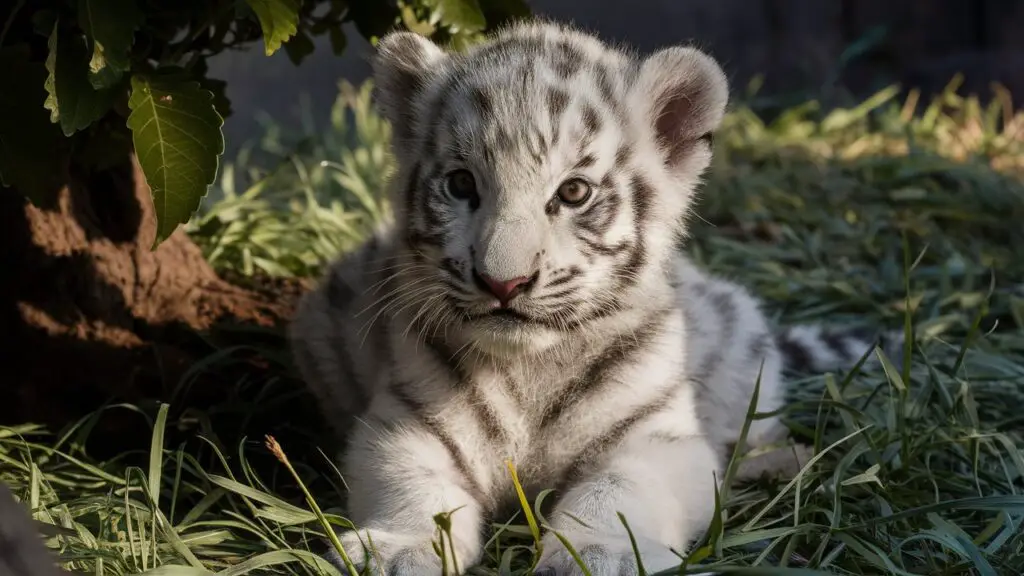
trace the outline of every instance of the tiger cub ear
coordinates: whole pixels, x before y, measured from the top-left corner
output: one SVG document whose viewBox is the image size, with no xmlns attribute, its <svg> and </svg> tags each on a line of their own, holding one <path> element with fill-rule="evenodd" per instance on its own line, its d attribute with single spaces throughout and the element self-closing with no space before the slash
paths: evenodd
<svg viewBox="0 0 1024 576">
<path fill-rule="evenodd" d="M 386 34 L 378 43 L 375 57 L 373 58 L 374 98 L 381 113 L 391 124 L 396 138 L 401 141 L 410 139 L 413 133 L 415 113 L 415 101 L 431 76 L 449 56 L 444 50 L 425 37 L 411 32 L 402 31 Z"/>
<path fill-rule="evenodd" d="M 653 130 L 670 169 L 683 169 L 694 152 L 705 152 L 710 159 L 710 136 L 719 126 L 724 115 L 729 96 L 728 81 L 719 64 L 710 56 L 696 49 L 687 47 L 671 47 L 657 52 L 646 58 L 642 64 L 638 80 L 631 91 L 631 98 Z"/>
</svg>

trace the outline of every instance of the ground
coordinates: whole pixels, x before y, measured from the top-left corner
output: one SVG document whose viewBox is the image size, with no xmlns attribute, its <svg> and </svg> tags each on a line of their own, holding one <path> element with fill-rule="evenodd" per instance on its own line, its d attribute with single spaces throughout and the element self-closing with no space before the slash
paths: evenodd
<svg viewBox="0 0 1024 576">
<path fill-rule="evenodd" d="M 1024 115 L 946 93 L 940 106 L 909 106 L 885 93 L 859 107 L 822 115 L 811 105 L 789 111 L 767 125 L 740 103 L 716 140 L 716 156 L 687 248 L 703 265 L 748 284 L 763 296 L 777 321 L 868 319 L 883 327 L 908 329 L 914 335 L 906 369 L 874 368 L 794 380 L 787 415 L 795 439 L 815 445 L 817 455 L 796 479 L 725 487 L 719 497 L 721 514 L 689 556 L 704 567 L 778 567 L 776 574 L 1015 574 L 1024 567 L 1024 419 L 1018 411 L 1024 397 L 1024 229 Z M 48 544 L 67 568 L 93 574 L 248 574 L 335 574 L 310 551 L 321 552 L 324 521 L 342 522 L 344 483 L 326 455 L 334 453 L 290 360 L 280 329 L 249 316 L 244 322 L 180 331 L 183 373 L 165 372 L 164 360 L 149 365 L 172 392 L 169 406 L 141 400 L 109 407 L 65 429 L 48 431 L 32 423 L 0 427 L 0 478 L 44 526 Z M 376 192 L 388 170 L 386 131 L 366 109 L 366 92 L 346 94 L 344 104 L 362 111 L 355 123 L 309 140 L 267 180 L 253 179 L 246 159 L 226 165 L 220 193 L 187 230 L 227 291 L 241 283 L 251 301 L 285 308 L 331 254 L 349 248 L 386 207 Z M 484 564 L 474 574 L 525 574 L 535 556 L 532 516 L 521 514 L 494 529 Z M 60 371 L 65 393 L 108 360 L 92 351 L 45 359 Z M 115 416 L 147 434 L 131 434 L 116 453 L 103 453 L 88 440 Z"/>
<path fill-rule="evenodd" d="M 143 176 L 127 153 L 122 166 L 91 176 L 77 175 L 48 203 L 36 207 L 15 194 L 0 195 L 0 240 L 6 248 L 0 266 L 7 273 L 0 283 L 0 317 L 7 339 L 2 351 L 7 398 L 0 408 L 0 422 L 8 425 L 29 421 L 56 427 L 82 417 L 108 401 L 139 402 L 149 398 L 171 399 L 174 387 L 200 358 L 210 354 L 210 346 L 196 335 L 201 331 L 215 340 L 227 325 L 280 326 L 289 318 L 301 286 L 297 279 L 227 281 L 208 265 L 200 248 L 181 230 L 152 251 L 155 223 Z M 121 418 L 106 418 L 94 436 L 108 441 L 129 432 Z M 218 400 L 217 383 L 204 381 L 204 397 L 190 396 L 186 402 L 201 405 Z M 107 451 L 119 448 L 107 441 L 96 444 Z"/>
</svg>

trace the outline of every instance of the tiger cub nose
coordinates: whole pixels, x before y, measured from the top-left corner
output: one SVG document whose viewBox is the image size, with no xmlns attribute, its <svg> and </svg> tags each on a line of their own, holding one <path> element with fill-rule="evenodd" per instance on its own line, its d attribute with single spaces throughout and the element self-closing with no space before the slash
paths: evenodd
<svg viewBox="0 0 1024 576">
<path fill-rule="evenodd" d="M 513 298 L 527 288 L 536 280 L 537 274 L 530 276 L 523 276 L 510 279 L 497 279 L 487 275 L 478 273 L 474 269 L 474 278 L 478 286 L 483 290 L 495 296 L 504 308 Z"/>
</svg>

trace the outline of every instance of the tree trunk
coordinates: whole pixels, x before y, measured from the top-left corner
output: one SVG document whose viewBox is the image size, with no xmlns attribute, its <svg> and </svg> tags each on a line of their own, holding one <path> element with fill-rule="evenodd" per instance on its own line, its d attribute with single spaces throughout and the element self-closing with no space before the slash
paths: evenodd
<svg viewBox="0 0 1024 576">
<path fill-rule="evenodd" d="M 130 402 L 167 396 L 183 374 L 197 359 L 186 343 L 196 333 L 223 321 L 273 326 L 290 315 L 292 303 L 235 286 L 222 279 L 206 263 L 199 248 L 180 229 L 153 251 L 155 220 L 149 191 L 134 155 L 128 163 L 88 175 L 72 174 L 48 206 L 35 207 L 12 190 L 0 190 L 0 327 L 5 338 L 1 353 L 5 395 L 0 407 L 1 423 L 40 422 L 55 430 L 112 399 Z"/>
</svg>

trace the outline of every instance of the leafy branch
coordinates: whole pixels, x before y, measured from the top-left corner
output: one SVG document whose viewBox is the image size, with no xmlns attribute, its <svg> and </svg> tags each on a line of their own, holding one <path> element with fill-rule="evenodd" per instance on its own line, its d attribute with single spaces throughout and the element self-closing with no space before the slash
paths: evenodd
<svg viewBox="0 0 1024 576">
<path fill-rule="evenodd" d="M 315 49 L 314 36 L 327 35 L 334 54 L 342 54 L 347 44 L 342 26 L 351 22 L 371 43 L 394 27 L 408 28 L 459 49 L 475 42 L 486 29 L 529 13 L 523 0 L 287 0 L 19 0 L 0 10 L 0 72 L 5 80 L 0 96 L 0 184 L 12 187 L 38 205 L 63 185 L 71 167 L 102 171 L 124 148 L 116 143 L 130 140 L 152 194 L 157 222 L 157 244 L 194 216 L 217 174 L 224 147 L 223 120 L 231 113 L 224 82 L 206 77 L 206 59 L 224 51 L 262 41 L 264 53 L 270 57 L 282 49 L 297 66 Z"/>
</svg>

